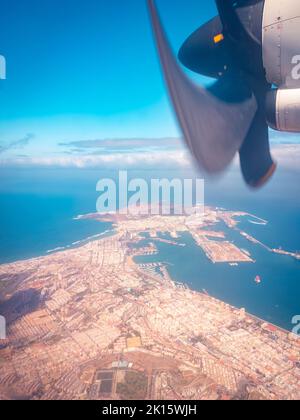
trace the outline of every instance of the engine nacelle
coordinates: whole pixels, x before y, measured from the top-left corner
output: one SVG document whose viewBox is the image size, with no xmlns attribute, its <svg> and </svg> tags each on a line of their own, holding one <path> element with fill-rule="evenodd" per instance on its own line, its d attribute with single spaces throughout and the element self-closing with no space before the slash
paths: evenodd
<svg viewBox="0 0 300 420">
<path fill-rule="evenodd" d="M 268 125 L 272 128 L 279 131 L 292 132 L 300 132 L 300 89 L 274 89 L 267 94 L 266 107 L 266 113 Z"/>
<path fill-rule="evenodd" d="M 271 83 L 279 87 L 296 88 L 300 88 L 300 51 L 299 38 L 300 16 L 300 0 L 265 0 L 263 19 L 263 61 L 267 79 Z"/>
</svg>

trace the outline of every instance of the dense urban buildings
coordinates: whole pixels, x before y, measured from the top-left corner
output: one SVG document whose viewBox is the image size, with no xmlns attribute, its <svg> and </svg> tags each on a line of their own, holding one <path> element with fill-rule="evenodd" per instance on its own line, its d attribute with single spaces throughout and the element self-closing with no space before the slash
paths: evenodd
<svg viewBox="0 0 300 420">
<path fill-rule="evenodd" d="M 1 312 L 7 320 L 7 339 L 0 341 L 0 399 L 156 399 L 300 399 L 300 341 L 299 337 L 252 316 L 242 308 L 235 308 L 204 293 L 199 293 L 173 281 L 164 263 L 157 258 L 157 263 L 138 264 L 136 256 L 157 254 L 156 241 L 164 241 L 171 246 L 181 246 L 180 239 L 181 232 L 189 232 L 204 251 L 211 262 L 228 264 L 253 263 L 251 255 L 225 239 L 225 234 L 215 227 L 220 220 L 233 229 L 238 229 L 237 218 L 244 214 L 206 208 L 205 215 L 183 216 L 116 217 L 107 216 L 114 224 L 114 233 L 110 236 L 90 242 L 76 248 L 38 258 L 0 266 L 0 292 Z M 146 233 L 149 238 L 149 245 L 139 245 Z M 169 239 L 163 239 L 158 232 L 169 233 Z M 247 239 L 252 242 L 256 239 L 248 235 Z M 97 219 L 100 215 L 87 215 Z"/>
</svg>

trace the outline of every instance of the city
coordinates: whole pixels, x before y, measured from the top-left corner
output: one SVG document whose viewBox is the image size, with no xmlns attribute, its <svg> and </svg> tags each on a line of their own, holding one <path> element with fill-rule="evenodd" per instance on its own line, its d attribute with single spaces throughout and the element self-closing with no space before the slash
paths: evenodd
<svg viewBox="0 0 300 420">
<path fill-rule="evenodd" d="M 169 232 L 173 242 L 180 241 L 180 233 L 189 230 L 201 247 L 207 247 L 208 258 L 215 262 L 222 261 L 251 263 L 251 258 L 241 251 L 229 249 L 225 240 L 224 248 L 212 249 L 205 243 L 218 234 L 211 231 L 211 226 L 220 218 L 233 228 L 237 225 L 235 217 L 242 214 L 207 208 L 204 216 L 152 216 L 139 219 L 130 215 L 121 221 L 114 221 L 115 233 L 111 236 L 90 242 L 80 247 L 38 258 L 0 266 L 0 288 L 1 310 L 7 321 L 7 339 L 0 343 L 0 399 L 159 399 L 163 400 L 178 399 L 300 399 L 300 338 L 295 335 L 248 314 L 243 308 L 235 308 L 204 293 L 199 293 L 173 281 L 163 263 L 157 263 L 155 267 L 134 262 L 136 256 L 156 252 L 155 241 L 157 232 Z M 140 236 L 146 232 L 151 233 L 151 246 L 139 248 Z M 205 227 L 209 233 L 204 237 Z"/>
</svg>

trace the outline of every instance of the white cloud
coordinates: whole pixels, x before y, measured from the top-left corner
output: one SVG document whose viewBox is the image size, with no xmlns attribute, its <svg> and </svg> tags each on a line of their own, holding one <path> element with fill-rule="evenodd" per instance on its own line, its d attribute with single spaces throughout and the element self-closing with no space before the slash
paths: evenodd
<svg viewBox="0 0 300 420">
<path fill-rule="evenodd" d="M 70 168 L 90 168 L 113 169 L 123 168 L 134 169 L 148 169 L 153 168 L 166 169 L 170 168 L 189 169 L 193 168 L 194 164 L 193 160 L 189 152 L 183 148 L 168 150 L 165 149 L 139 152 L 125 153 L 82 154 L 56 155 L 52 155 L 44 157 L 13 157 L 0 160 L 0 167 L 47 167 Z M 272 155 L 277 162 L 280 169 L 281 168 L 300 171 L 300 144 L 280 144 L 272 147 Z M 237 156 L 232 166 L 237 166 L 239 163 Z"/>
<path fill-rule="evenodd" d="M 4 159 L 0 161 L 0 166 L 4 167 L 13 166 L 57 167 L 82 168 L 123 168 L 146 168 L 159 167 L 163 168 L 170 167 L 180 167 L 185 168 L 191 166 L 191 159 L 188 152 L 182 150 L 169 152 L 167 151 L 158 152 L 138 153 L 133 153 L 127 154 L 121 153 L 97 155 L 65 156 L 38 157 L 18 158 Z"/>
<path fill-rule="evenodd" d="M 282 145 L 274 147 L 273 148 L 272 153 L 274 157 L 274 159 L 278 162 L 278 166 L 281 167 L 292 170 L 300 170 L 300 145 L 298 144 L 292 144 L 288 145 Z"/>
</svg>

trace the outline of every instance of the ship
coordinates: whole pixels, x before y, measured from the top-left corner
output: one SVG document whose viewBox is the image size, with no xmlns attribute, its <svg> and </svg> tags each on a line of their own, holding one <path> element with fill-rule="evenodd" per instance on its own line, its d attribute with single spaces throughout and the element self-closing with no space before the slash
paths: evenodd
<svg viewBox="0 0 300 420">
<path fill-rule="evenodd" d="M 260 284 L 261 284 L 262 281 L 260 276 L 258 274 L 255 278 L 255 283 Z"/>
</svg>

